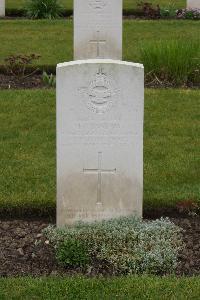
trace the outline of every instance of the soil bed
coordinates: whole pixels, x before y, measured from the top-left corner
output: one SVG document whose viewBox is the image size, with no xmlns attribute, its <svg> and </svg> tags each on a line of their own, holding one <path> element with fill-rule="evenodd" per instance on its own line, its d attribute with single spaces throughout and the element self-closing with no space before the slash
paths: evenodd
<svg viewBox="0 0 200 300">
<path fill-rule="evenodd" d="M 0 276 L 17 276 L 30 275 L 34 276 L 55 275 L 68 275 L 81 273 L 79 269 L 65 269 L 57 265 L 54 256 L 54 251 L 41 234 L 42 229 L 43 229 L 50 224 L 49 220 L 45 219 L 41 220 L 0 220 Z M 183 228 L 184 230 L 183 238 L 186 245 L 185 249 L 179 254 L 179 265 L 176 271 L 176 276 L 185 275 L 189 276 L 196 275 L 200 275 L 200 216 L 194 217 L 174 217 L 170 218 L 175 224 Z M 112 275 L 112 269 L 107 270 L 96 261 L 95 267 L 85 274 L 89 276 L 102 275 Z"/>
<path fill-rule="evenodd" d="M 141 9 L 123 9 L 123 18 L 126 19 L 145 19 L 149 20 L 172 19 L 179 19 L 181 18 L 167 16 L 151 15 L 153 16 L 149 15 L 149 16 L 145 14 L 144 13 Z M 27 14 L 25 9 L 14 9 L 10 8 L 12 9 L 6 9 L 6 16 L 4 17 L 0 17 L 0 19 L 20 19 L 18 18 L 25 19 L 31 19 L 27 17 Z M 73 18 L 73 9 L 64 9 L 61 14 L 60 18 Z"/>
<path fill-rule="evenodd" d="M 123 20 L 157 20 L 157 21 L 162 20 L 186 20 L 187 22 L 187 19 L 180 18 L 174 17 L 158 17 L 154 18 L 138 14 L 133 15 L 131 14 L 129 15 L 125 15 L 123 16 Z M 1 16 L 0 20 L 35 20 L 25 16 L 25 15 L 8 15 L 2 18 Z M 73 15 L 70 15 L 66 16 L 61 16 L 62 19 L 67 20 L 73 20 Z M 39 19 L 35 19 L 37 20 Z"/>
<path fill-rule="evenodd" d="M 44 87 L 44 82 L 43 84 L 41 75 L 36 75 L 28 77 L 22 78 L 18 78 L 15 76 L 10 76 L 2 74 L 0 74 L 0 89 L 29 89 L 40 88 Z"/>
<path fill-rule="evenodd" d="M 45 85 L 42 80 L 42 76 L 39 74 L 37 74 L 23 78 L 19 78 L 15 76 L 11 76 L 3 74 L 0 74 L 0 90 L 3 89 L 34 89 L 43 88 L 47 88 L 49 87 Z M 177 86 L 169 82 L 161 82 L 156 79 L 150 82 L 149 83 L 146 79 L 145 82 L 145 87 L 148 88 L 175 88 L 179 87 L 184 88 L 193 88 L 195 89 L 200 87 L 200 83 L 199 85 L 193 85 L 192 83 L 188 83 L 188 85 L 181 86 Z"/>
</svg>

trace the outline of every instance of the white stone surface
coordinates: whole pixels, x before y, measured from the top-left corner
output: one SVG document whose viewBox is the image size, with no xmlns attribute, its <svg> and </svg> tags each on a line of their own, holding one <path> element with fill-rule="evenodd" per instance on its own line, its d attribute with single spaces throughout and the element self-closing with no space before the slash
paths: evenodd
<svg viewBox="0 0 200 300">
<path fill-rule="evenodd" d="M 0 17 L 5 17 L 5 0 L 0 0 Z"/>
<path fill-rule="evenodd" d="M 133 214 L 142 216 L 143 183 L 143 122 L 144 100 L 144 74 L 142 65 L 120 61 L 96 59 L 58 64 L 57 69 L 57 225 L 62 226 L 66 224 L 72 224 L 76 221 L 92 221 Z"/>
<path fill-rule="evenodd" d="M 99 58 L 122 59 L 122 0 L 74 0 L 74 60 L 83 59 L 94 59 Z"/>
<path fill-rule="evenodd" d="M 190 8 L 199 8 L 200 10 L 200 0 L 187 0 L 187 7 Z"/>
</svg>

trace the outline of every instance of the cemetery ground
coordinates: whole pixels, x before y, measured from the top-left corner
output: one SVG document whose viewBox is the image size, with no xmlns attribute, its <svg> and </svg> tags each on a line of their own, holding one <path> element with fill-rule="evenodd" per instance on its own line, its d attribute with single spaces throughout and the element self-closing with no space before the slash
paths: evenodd
<svg viewBox="0 0 200 300">
<path fill-rule="evenodd" d="M 38 60 L 33 61 L 32 71 L 38 68 L 45 71 L 55 73 L 56 64 L 61 61 L 68 61 L 72 60 L 72 55 L 73 49 L 72 44 L 73 28 L 72 20 L 54 20 L 50 22 L 46 20 L 39 20 L 35 21 L 25 20 L 5 20 L 0 22 L 0 35 L 2 43 L 0 50 L 0 60 L 1 78 L 0 87 L 5 88 L 42 87 L 41 76 L 29 77 L 19 81 L 17 77 L 6 76 L 5 60 L 9 55 L 24 54 L 28 54 L 32 53 L 41 55 Z M 162 56 L 166 57 L 165 63 L 167 68 L 171 69 L 172 74 L 174 78 L 168 83 L 163 82 L 162 86 L 177 86 L 176 79 L 178 75 L 177 72 L 181 73 L 188 72 L 190 62 L 192 61 L 188 58 L 194 54 L 192 52 L 195 45 L 200 45 L 197 38 L 200 34 L 200 27 L 198 21 L 170 20 L 150 21 L 151 20 L 130 21 L 126 20 L 123 24 L 124 28 L 123 39 L 123 59 L 129 61 L 142 61 L 141 52 L 141 47 L 149 47 L 152 51 L 153 56 L 153 47 L 160 42 L 162 44 L 156 47 L 164 49 L 169 45 L 171 40 L 179 42 L 170 53 L 174 53 L 174 57 L 170 54 L 169 61 L 167 56 L 160 52 L 159 56 L 160 60 L 160 65 L 164 63 Z M 158 80 L 156 83 L 150 78 L 149 83 L 154 86 L 161 84 Z M 163 69 L 158 64 L 156 69 Z M 192 82 L 189 86 L 195 84 Z M 181 43 L 182 47 L 180 50 L 180 44 Z"/>
<path fill-rule="evenodd" d="M 2 165 L 0 209 L 2 217 L 5 212 L 11 215 L 15 212 L 18 216 L 30 214 L 35 210 L 35 217 L 39 214 L 47 216 L 49 212 L 55 212 L 55 103 L 55 90 L 2 90 L 0 94 L 1 120 L 1 149 Z M 144 191 L 144 211 L 162 208 L 163 212 L 165 208 L 175 208 L 177 201 L 188 199 L 199 200 L 198 164 L 199 134 L 198 126 L 199 122 L 199 90 L 171 89 L 147 89 L 145 96 L 145 119 L 144 158 L 145 162 Z"/>
<path fill-rule="evenodd" d="M 46 89 L 40 90 L 2 90 L 0 96 L 2 137 L 1 142 L 1 152 L 2 164 L 0 213 L 2 221 L 0 223 L 2 263 L 0 269 L 1 276 L 31 275 L 70 275 L 80 273 L 79 269 L 65 269 L 57 266 L 52 249 L 40 237 L 41 230 L 50 223 L 55 222 L 55 194 L 56 190 L 55 177 L 55 91 Z M 144 182 L 144 216 L 149 219 L 162 216 L 170 216 L 173 222 L 185 229 L 184 238 L 187 247 L 180 255 L 181 263 L 176 271 L 176 275 L 198 275 L 200 270 L 199 249 L 199 235 L 200 221 L 198 216 L 189 216 L 191 207 L 187 207 L 183 214 L 179 209 L 177 203 L 182 200 L 192 200 L 198 203 L 199 198 L 198 161 L 199 137 L 198 123 L 199 91 L 182 89 L 146 89 L 145 95 Z M 109 272 L 98 267 L 89 276 L 100 274 L 109 274 Z"/>
<path fill-rule="evenodd" d="M 73 31 L 73 24 L 72 20 L 53 20 L 50 22 L 47 20 L 39 20 L 35 21 L 27 20 L 0 20 L 0 35 L 1 39 L 0 56 L 0 66 L 4 63 L 5 58 L 12 54 L 27 53 L 36 53 L 42 56 L 36 63 L 40 68 L 53 70 L 55 71 L 56 64 L 61 61 L 68 61 L 72 60 L 72 53 L 73 47 L 72 43 Z M 154 43 L 159 40 L 163 41 L 178 40 L 189 42 L 198 41 L 198 37 L 200 34 L 200 29 L 199 22 L 180 20 L 162 20 L 158 21 L 150 20 L 133 20 L 129 21 L 127 20 L 123 22 L 123 59 L 129 61 L 139 61 L 139 50 L 141 45 L 145 42 Z M 14 42 L 15 47 L 12 46 Z"/>
<path fill-rule="evenodd" d="M 111 277 L 109 272 L 97 268 L 93 272 L 84 274 L 90 278 L 76 276 L 82 272 L 76 269 L 65 269 L 57 265 L 51 248 L 41 235 L 41 230 L 50 223 L 55 223 L 56 164 L 55 157 L 55 90 L 42 87 L 36 84 L 37 89 L 17 89 L 5 90 L 10 86 L 6 83 L 0 91 L 0 126 L 1 130 L 0 149 L 1 165 L 0 188 L 0 277 L 24 276 L 20 278 L 0 278 L 0 299 L 109 299 L 113 298 L 126 299 L 198 299 L 200 292 L 199 284 L 200 266 L 200 243 L 199 239 L 200 227 L 199 215 L 195 215 L 193 203 L 199 205 L 199 170 L 198 166 L 199 138 L 199 89 L 189 89 L 181 87 L 174 89 L 146 89 L 145 94 L 144 162 L 144 216 L 147 220 L 163 216 L 169 216 L 171 220 L 185 230 L 183 234 L 186 247 L 179 255 L 180 264 L 173 276 L 137 276 Z M 1 76 L 5 73 L 4 60 L 8 55 L 21 53 L 25 54 L 40 53 L 41 57 L 34 65 L 42 70 L 55 72 L 56 62 L 72 60 L 72 21 L 61 20 L 49 21 L 6 20 L 0 22 L 0 36 L 2 43 L 0 49 Z M 156 40 L 184 39 L 190 42 L 196 40 L 199 30 L 199 23 L 190 21 L 124 21 L 124 60 L 139 61 L 139 49 L 138 42 L 148 41 L 152 43 Z M 51 276 L 36 278 L 26 276 L 47 276 Z M 59 40 L 54 41 L 59 35 Z"/>
</svg>

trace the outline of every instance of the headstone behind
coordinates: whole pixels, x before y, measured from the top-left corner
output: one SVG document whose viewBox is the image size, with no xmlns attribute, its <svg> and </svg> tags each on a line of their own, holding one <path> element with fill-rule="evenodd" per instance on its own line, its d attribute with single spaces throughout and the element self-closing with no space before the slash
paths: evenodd
<svg viewBox="0 0 200 300">
<path fill-rule="evenodd" d="M 192 9 L 196 8 L 199 8 L 200 10 L 200 0 L 187 0 L 187 8 L 192 8 L 190 9 L 194 8 Z"/>
<path fill-rule="evenodd" d="M 0 17 L 5 17 L 5 0 L 0 0 Z"/>
<path fill-rule="evenodd" d="M 142 216 L 143 180 L 143 129 L 144 83 L 143 65 L 112 60 L 96 60 L 76 61 L 57 65 L 57 223 L 59 227 L 68 224 L 72 224 L 76 221 L 92 221 L 113 218 L 132 214 Z"/>
<path fill-rule="evenodd" d="M 74 60 L 85 59 L 108 58 L 115 59 L 122 59 L 122 0 L 74 0 Z"/>
</svg>

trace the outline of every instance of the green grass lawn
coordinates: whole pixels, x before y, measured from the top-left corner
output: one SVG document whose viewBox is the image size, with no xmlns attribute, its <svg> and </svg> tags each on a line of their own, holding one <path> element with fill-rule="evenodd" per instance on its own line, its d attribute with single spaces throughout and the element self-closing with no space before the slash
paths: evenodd
<svg viewBox="0 0 200 300">
<path fill-rule="evenodd" d="M 0 91 L 0 155 L 1 159 L 0 178 L 0 209 L 4 211 L 15 211 L 20 214 L 25 211 L 35 209 L 43 214 L 55 209 L 56 186 L 55 181 L 56 162 L 55 157 L 55 90 L 19 90 L 17 91 Z M 200 176 L 198 165 L 198 154 L 200 146 L 199 113 L 199 90 L 151 90 L 146 90 L 145 101 L 145 126 L 144 149 L 144 209 L 155 208 L 174 207 L 178 200 L 191 199 L 200 200 L 199 180 Z"/>
<path fill-rule="evenodd" d="M 41 55 L 41 59 L 36 63 L 42 66 L 50 66 L 54 68 L 58 62 L 68 61 L 73 59 L 72 49 L 73 49 L 72 43 L 73 32 L 72 21 L 62 20 L 51 21 L 47 20 L 32 21 L 28 20 L 5 20 L 0 22 L 0 38 L 1 42 L 0 53 L 0 64 L 3 64 L 5 58 L 12 54 L 23 54 L 36 53 Z M 193 40 L 196 41 L 198 36 L 200 36 L 200 22 L 178 20 L 170 20 L 152 21 L 138 20 L 136 21 L 125 21 L 124 26 L 123 57 L 125 60 L 138 62 L 140 53 L 139 49 L 144 42 L 151 41 L 176 39 L 186 40 L 189 42 Z"/>
<path fill-rule="evenodd" d="M 169 7 L 170 4 L 174 6 L 176 8 L 184 8 L 186 5 L 186 0 L 151 0 L 150 3 L 154 4 L 158 4 L 162 7 Z M 23 8 L 27 0 L 6 0 L 6 8 L 19 9 Z M 138 0 L 124 0 L 124 9 L 134 9 L 137 7 L 137 3 L 141 1 Z M 64 8 L 68 9 L 72 9 L 73 7 L 73 0 L 60 0 L 60 2 L 63 6 Z"/>
<path fill-rule="evenodd" d="M 35 279 L 31 278 L 15 278 L 0 279 L 0 300 L 27 300 L 31 299 L 38 300 L 86 300 L 109 300 L 122 299 L 126 300 L 130 299 L 147 300 L 180 300 L 198 300 L 200 293 L 200 277 L 185 278 L 165 277 L 161 278 L 157 277 L 137 276 L 133 277 L 106 278 L 99 278 L 87 279 L 83 277 L 67 277 L 59 278 L 61 277 L 39 278 Z"/>
</svg>

